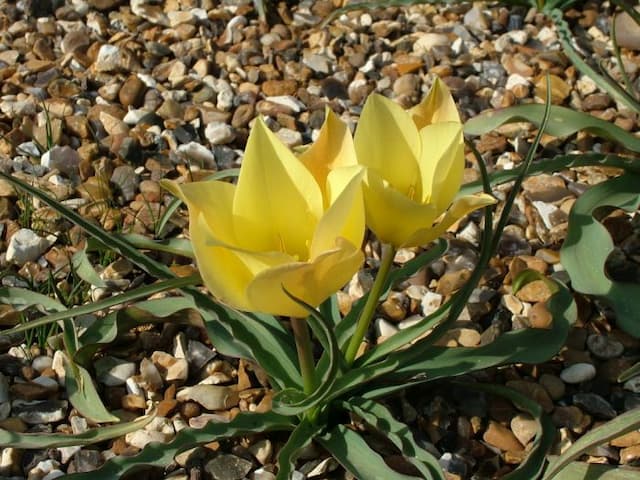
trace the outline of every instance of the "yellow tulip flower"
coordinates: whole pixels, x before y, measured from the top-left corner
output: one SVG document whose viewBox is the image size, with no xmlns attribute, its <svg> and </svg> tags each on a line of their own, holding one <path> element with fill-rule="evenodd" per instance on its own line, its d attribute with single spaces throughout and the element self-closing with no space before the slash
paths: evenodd
<svg viewBox="0 0 640 480">
<path fill-rule="evenodd" d="M 365 103 L 357 128 L 354 141 L 358 162 L 366 168 L 363 190 L 365 202 L 367 224 L 382 242 L 398 247 L 418 246 L 426 244 L 439 237 L 456 221 L 476 209 L 495 203 L 495 198 L 485 194 L 466 196 L 454 200 L 461 185 L 465 161 L 462 126 L 454 101 L 444 83 L 437 78 L 428 96 L 418 105 L 407 111 L 393 101 L 376 94 L 370 96 Z"/>
<path fill-rule="evenodd" d="M 181 184 L 164 180 L 162 185 L 185 202 L 189 210 L 190 234 L 197 263 L 205 285 L 220 300 L 238 309 L 304 318 L 308 313 L 286 295 L 284 288 L 297 298 L 313 306 L 317 306 L 351 279 L 363 262 L 363 254 L 360 249 L 365 229 L 365 218 L 361 187 L 363 171 L 356 163 L 353 142 L 348 128 L 329 110 L 318 140 L 298 158 L 273 134 L 262 120 L 258 119 L 249 136 L 237 185 L 219 181 L 206 181 Z"/>
</svg>

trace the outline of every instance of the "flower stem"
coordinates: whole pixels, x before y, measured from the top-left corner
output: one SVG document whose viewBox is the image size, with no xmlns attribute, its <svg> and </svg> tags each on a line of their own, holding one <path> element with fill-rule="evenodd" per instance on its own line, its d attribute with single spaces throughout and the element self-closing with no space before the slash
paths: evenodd
<svg viewBox="0 0 640 480">
<path fill-rule="evenodd" d="M 307 323 L 303 318 L 291 317 L 291 324 L 294 335 L 299 361 L 303 382 L 304 393 L 308 395 L 312 393 L 316 387 L 315 368 L 313 356 L 313 348 Z"/>
<path fill-rule="evenodd" d="M 365 304 L 357 323 L 355 332 L 349 344 L 345 353 L 345 359 L 348 366 L 351 366 L 355 360 L 357 352 L 366 334 L 375 311 L 385 283 L 389 274 L 397 250 L 391 245 L 385 243 L 382 247 L 382 256 L 380 266 Z"/>
</svg>

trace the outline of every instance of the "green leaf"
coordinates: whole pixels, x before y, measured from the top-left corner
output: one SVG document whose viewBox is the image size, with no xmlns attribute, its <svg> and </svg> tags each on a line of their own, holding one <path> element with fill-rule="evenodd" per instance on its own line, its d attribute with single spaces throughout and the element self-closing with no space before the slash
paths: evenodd
<svg viewBox="0 0 640 480">
<path fill-rule="evenodd" d="M 11 334 L 20 332 L 51 323 L 107 309 L 114 306 L 141 298 L 147 297 L 152 294 L 201 282 L 198 274 L 190 277 L 176 278 L 169 280 L 142 287 L 96 302 L 83 305 L 70 309 L 61 311 L 57 309 L 56 313 L 52 314 L 24 323 L 5 331 L 4 334 Z M 30 295 L 30 299 L 36 298 Z M 2 295 L 0 292 L 0 299 Z"/>
<path fill-rule="evenodd" d="M 640 163 L 635 158 L 591 153 L 579 153 L 581 154 L 561 155 L 547 159 L 540 159 L 532 163 L 527 175 L 534 175 L 542 173 L 549 173 L 569 168 L 589 166 L 601 166 L 619 168 L 636 173 L 640 173 Z M 495 186 L 515 180 L 520 174 L 523 168 L 521 164 L 517 167 L 509 170 L 501 170 L 495 171 L 489 174 L 491 186 Z M 462 186 L 457 196 L 468 195 L 482 191 L 482 183 L 479 179 L 478 181 L 470 182 Z"/>
<path fill-rule="evenodd" d="M 217 303 L 208 296 L 196 291 L 187 292 L 194 300 L 198 310 L 203 316 L 210 340 L 218 350 L 227 355 L 235 354 L 242 357 L 254 359 L 265 371 L 273 381 L 276 388 L 283 389 L 289 387 L 302 387 L 302 381 L 297 365 L 297 356 L 292 336 L 280 323 L 276 318 L 270 315 L 240 312 L 226 306 Z"/>
<path fill-rule="evenodd" d="M 180 238 L 175 238 L 160 240 L 154 240 L 141 234 L 124 234 L 120 236 L 134 247 L 141 249 L 146 249 L 154 251 L 159 251 L 190 258 L 194 258 L 194 255 L 191 243 L 188 239 Z"/>
<path fill-rule="evenodd" d="M 87 257 L 85 248 L 76 252 L 72 257 L 72 265 L 75 272 L 80 278 L 91 285 L 98 287 L 106 287 L 106 283 L 104 281 L 98 274 L 93 267 L 91 262 Z"/>
<path fill-rule="evenodd" d="M 309 420 L 305 418 L 300 423 L 293 431 L 285 444 L 280 450 L 278 457 L 278 473 L 275 480 L 289 480 L 292 472 L 295 467 L 295 462 L 301 450 L 309 446 L 322 427 L 312 424 Z"/>
<path fill-rule="evenodd" d="M 348 471 L 358 479 L 375 480 L 415 480 L 419 477 L 410 476 L 399 473 L 389 467 L 378 453 L 372 450 L 359 434 L 343 425 L 337 425 L 328 433 L 317 438 L 318 442 L 331 453 L 334 458 Z"/>
<path fill-rule="evenodd" d="M 21 311 L 30 307 L 37 306 L 41 307 L 44 311 L 62 312 L 66 310 L 66 307 L 56 300 L 45 295 L 22 288 L 10 287 L 2 287 L 0 290 L 0 303 L 11 305 L 17 310 Z M 3 334 L 9 334 L 9 331 L 4 331 Z"/>
<path fill-rule="evenodd" d="M 541 363 L 552 357 L 563 346 L 571 326 L 575 321 L 577 312 L 573 297 L 565 286 L 559 284 L 559 290 L 547 301 L 547 307 L 553 318 L 552 329 L 522 329 L 505 333 L 489 344 L 476 347 L 445 348 L 430 345 L 424 346 L 417 343 L 401 351 L 392 353 L 382 361 L 355 369 L 346 373 L 336 381 L 331 398 L 336 398 L 352 391 L 356 392 L 364 398 L 373 399 L 404 389 L 408 386 L 444 378 L 448 378 L 504 364 L 519 363 Z"/>
<path fill-rule="evenodd" d="M 122 423 L 94 428 L 82 433 L 73 435 L 54 433 L 50 434 L 44 433 L 30 433 L 22 434 L 0 429 L 0 446 L 24 449 L 42 449 L 89 445 L 112 439 L 143 428 L 153 420 L 155 414 L 141 417 L 131 422 Z"/>
<path fill-rule="evenodd" d="M 341 403 L 342 407 L 354 413 L 365 422 L 385 435 L 403 454 L 410 463 L 415 466 L 424 477 L 433 480 L 445 480 L 445 476 L 436 458 L 417 444 L 408 426 L 396 420 L 386 407 L 371 400 L 356 397 Z"/>
<path fill-rule="evenodd" d="M 639 478 L 640 470 L 637 468 L 614 465 L 592 464 L 584 462 L 571 462 L 561 471 L 555 476 L 555 480 L 636 480 Z"/>
<path fill-rule="evenodd" d="M 529 480 L 538 478 L 544 467 L 547 454 L 555 442 L 556 434 L 556 428 L 549 416 L 545 414 L 541 406 L 536 402 L 522 394 L 506 387 L 498 385 L 491 385 L 475 383 L 458 384 L 463 388 L 470 388 L 483 391 L 509 399 L 519 409 L 528 413 L 534 418 L 538 425 L 538 430 L 525 460 L 513 471 L 502 478 L 508 480 Z"/>
<path fill-rule="evenodd" d="M 615 141 L 631 151 L 640 153 L 640 139 L 631 134 L 614 124 L 586 113 L 554 105 L 551 109 L 551 115 L 545 131 L 546 134 L 562 138 L 572 135 L 580 131 L 584 131 L 600 137 Z M 505 124 L 522 121 L 530 122 L 539 127 L 544 112 L 545 106 L 540 104 L 525 104 L 486 112 L 476 116 L 467 121 L 464 126 L 464 133 L 470 135 L 481 135 L 492 131 Z"/>
<path fill-rule="evenodd" d="M 635 211 L 640 203 L 640 175 L 628 173 L 594 186 L 581 195 L 575 202 L 569 215 L 568 234 L 560 252 L 561 260 L 571 279 L 573 288 L 581 293 L 600 296 L 610 303 L 616 314 L 617 325 L 635 338 L 640 336 L 640 311 L 637 307 L 637 299 L 640 294 L 640 286 L 634 283 L 625 283 L 609 279 L 605 273 L 605 261 L 614 248 L 613 242 L 606 228 L 593 217 L 594 211 L 601 207 L 608 206 L 620 208 L 629 211 Z"/>
<path fill-rule="evenodd" d="M 215 439 L 221 439 L 254 433 L 273 431 L 285 431 L 292 430 L 294 426 L 289 418 L 269 412 L 267 413 L 241 413 L 227 423 L 219 423 L 211 422 L 200 429 L 186 428 L 180 431 L 172 441 L 167 443 L 154 442 L 146 446 L 139 454 L 132 456 L 116 456 L 111 458 L 102 466 L 96 470 L 84 473 L 74 473 L 66 476 L 71 480 L 116 479 L 135 468 L 146 466 L 166 467 L 172 463 L 175 456 L 179 453 L 202 444 L 208 443 Z"/>
<path fill-rule="evenodd" d="M 65 358 L 65 384 L 69 400 L 79 413 L 94 423 L 118 422 L 119 418 L 110 413 L 105 407 L 93 383 L 92 377 L 86 369 L 79 365 L 70 363 L 69 359 Z"/>
<path fill-rule="evenodd" d="M 636 408 L 622 414 L 611 420 L 593 429 L 586 433 L 570 446 L 566 451 L 550 464 L 546 472 L 543 480 L 550 480 L 557 477 L 556 476 L 563 468 L 593 447 L 606 443 L 612 439 L 629 432 L 640 429 L 640 408 Z"/>
</svg>

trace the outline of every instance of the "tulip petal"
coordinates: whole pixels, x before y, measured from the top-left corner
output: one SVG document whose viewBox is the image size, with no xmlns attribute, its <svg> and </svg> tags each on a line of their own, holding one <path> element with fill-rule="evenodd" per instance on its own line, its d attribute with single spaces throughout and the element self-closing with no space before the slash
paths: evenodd
<svg viewBox="0 0 640 480">
<path fill-rule="evenodd" d="M 364 202 L 362 196 L 362 180 L 364 172 L 360 166 L 342 168 L 331 171 L 328 176 L 328 183 L 331 187 L 331 191 L 338 193 L 337 197 L 331 200 L 331 204 L 319 222 L 311 244 L 310 259 L 314 260 L 324 252 L 335 248 L 336 239 L 341 236 L 357 248 L 361 245 L 365 230 L 365 221 Z"/>
<path fill-rule="evenodd" d="M 440 122 L 460 122 L 460 117 L 455 103 L 447 86 L 441 79 L 437 77 L 428 95 L 424 98 L 422 102 L 409 110 L 409 112 L 415 124 L 419 130 L 428 125 Z"/>
<path fill-rule="evenodd" d="M 162 185 L 183 201 L 188 207 L 191 221 L 202 214 L 210 230 L 221 242 L 236 245 L 237 241 L 235 234 L 234 221 L 232 214 L 232 209 L 236 187 L 230 183 L 218 181 L 205 181 L 180 184 L 162 179 Z"/>
<path fill-rule="evenodd" d="M 427 228 L 416 231 L 413 236 L 408 239 L 404 246 L 407 247 L 425 245 L 443 235 L 451 225 L 473 211 L 496 203 L 496 199 L 490 195 L 484 194 L 479 194 L 462 197 L 456 200 L 447 211 L 439 223 L 430 228 Z"/>
<path fill-rule="evenodd" d="M 376 171 L 388 181 L 398 192 L 413 198 L 421 198 L 418 161 L 420 150 L 420 137 L 417 129 L 409 114 L 403 110 L 400 105 L 380 95 L 374 94 L 368 97 L 362 112 L 355 134 L 354 143 L 359 163 Z"/>
<path fill-rule="evenodd" d="M 422 181 L 423 202 L 435 204 L 439 211 L 444 211 L 450 204 L 459 190 L 462 180 L 465 164 L 462 131 L 462 124 L 455 122 L 443 122 L 426 126 L 420 132 L 422 143 L 422 154 L 420 162 Z"/>
<path fill-rule="evenodd" d="M 364 259 L 362 252 L 347 241 L 343 240 L 336 243 L 338 247 L 319 256 L 311 262 L 301 262 L 286 264 L 266 270 L 256 276 L 249 286 L 247 293 L 253 310 L 279 315 L 299 317 L 306 317 L 309 313 L 293 301 L 285 294 L 283 287 L 295 297 L 315 307 L 346 284 L 360 267 Z"/>
<path fill-rule="evenodd" d="M 356 157 L 350 130 L 345 123 L 341 121 L 333 111 L 327 108 L 325 121 L 322 126 L 317 140 L 306 150 L 297 157 L 305 165 L 315 178 L 323 194 L 325 209 L 330 202 L 327 190 L 327 178 L 330 172 L 339 168 L 357 165 Z"/>
<path fill-rule="evenodd" d="M 252 129 L 247 144 L 233 206 L 233 214 L 238 217 L 235 223 L 237 238 L 249 238 L 257 250 L 269 251 L 278 250 L 297 256 L 303 261 L 308 257 L 309 243 L 323 210 L 323 203 L 321 191 L 313 176 L 291 151 L 272 133 L 260 117 Z"/>
<path fill-rule="evenodd" d="M 367 224 L 371 230 L 375 233 L 380 241 L 399 247 L 405 245 L 406 241 L 413 236 L 416 231 L 431 227 L 439 213 L 433 205 L 419 203 L 398 192 L 387 183 L 374 171 L 368 170 L 366 174 L 366 179 L 363 187 Z"/>
</svg>

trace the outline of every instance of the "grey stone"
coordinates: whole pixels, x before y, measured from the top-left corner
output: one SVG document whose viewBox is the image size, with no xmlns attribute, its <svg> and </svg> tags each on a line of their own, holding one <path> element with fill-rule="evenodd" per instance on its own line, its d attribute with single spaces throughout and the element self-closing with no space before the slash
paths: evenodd
<svg viewBox="0 0 640 480">
<path fill-rule="evenodd" d="M 45 424 L 54 423 L 63 420 L 66 416 L 68 406 L 68 402 L 64 400 L 25 401 L 17 400 L 12 403 L 13 414 L 17 416 L 26 423 L 31 424 Z"/>
<path fill-rule="evenodd" d="M 132 166 L 126 165 L 115 167 L 111 177 L 111 182 L 118 187 L 125 201 L 130 201 L 134 198 L 138 188 L 139 182 L 139 178 Z"/>
<path fill-rule="evenodd" d="M 597 334 L 590 334 L 586 341 L 587 349 L 597 357 L 601 359 L 611 359 L 616 358 L 622 355 L 624 351 L 624 345 L 613 337 Z"/>
<path fill-rule="evenodd" d="M 617 412 L 611 405 L 609 402 L 599 395 L 592 393 L 578 393 L 573 396 L 573 403 L 577 406 L 585 410 L 589 413 L 597 417 L 605 419 L 612 419 L 617 416 Z"/>
<path fill-rule="evenodd" d="M 129 362 L 110 356 L 105 356 L 95 361 L 96 377 L 99 382 L 107 386 L 117 386 L 124 385 L 127 379 L 134 375 L 136 372 L 136 364 L 133 362 Z"/>
<path fill-rule="evenodd" d="M 55 169 L 59 171 L 63 174 L 71 177 L 79 174 L 80 157 L 77 151 L 67 146 L 54 146 L 53 148 L 43 154 L 41 158 L 41 165 L 45 166 L 51 170 Z"/>
<path fill-rule="evenodd" d="M 560 377 L 565 383 L 576 384 L 584 382 L 593 379 L 596 374 L 596 369 L 592 364 L 586 363 L 576 363 L 566 368 L 560 373 Z"/>
<path fill-rule="evenodd" d="M 234 140 L 235 136 L 233 129 L 230 125 L 222 122 L 212 122 L 207 125 L 205 129 L 205 136 L 209 142 L 213 145 L 218 145 L 231 143 Z"/>
<path fill-rule="evenodd" d="M 205 466 L 205 471 L 209 473 L 213 478 L 215 480 L 241 480 L 249 473 L 253 466 L 252 462 L 249 461 L 237 456 L 228 454 L 222 454 L 208 462 Z"/>
</svg>

